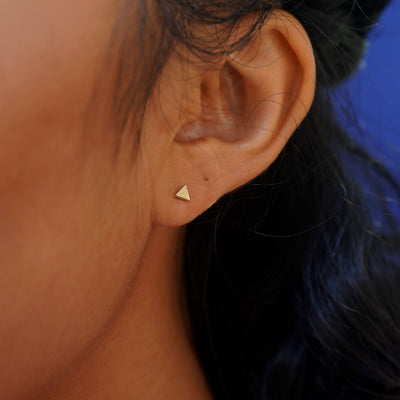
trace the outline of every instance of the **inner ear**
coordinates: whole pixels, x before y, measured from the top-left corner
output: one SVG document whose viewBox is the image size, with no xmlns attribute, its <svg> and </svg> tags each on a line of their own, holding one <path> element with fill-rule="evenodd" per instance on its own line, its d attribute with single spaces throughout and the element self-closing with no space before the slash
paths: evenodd
<svg viewBox="0 0 400 400">
<path fill-rule="evenodd" d="M 176 140 L 180 142 L 186 142 L 200 139 L 208 136 L 212 136 L 226 142 L 234 142 L 241 139 L 246 126 L 249 123 L 247 114 L 248 112 L 248 94 L 246 88 L 245 78 L 228 60 L 218 69 L 215 68 L 204 73 L 201 82 L 201 113 L 195 120 L 188 122 L 182 126 L 176 136 Z"/>
</svg>

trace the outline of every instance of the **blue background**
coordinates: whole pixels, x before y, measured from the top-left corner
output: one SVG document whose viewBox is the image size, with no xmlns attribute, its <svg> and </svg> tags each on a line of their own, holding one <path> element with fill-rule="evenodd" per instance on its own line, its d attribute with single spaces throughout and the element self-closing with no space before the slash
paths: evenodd
<svg viewBox="0 0 400 400">
<path fill-rule="evenodd" d="M 400 7 L 398 0 L 393 2 L 386 8 L 377 25 L 369 36 L 369 46 L 367 52 L 358 72 L 345 86 L 346 90 L 349 94 L 360 126 L 363 132 L 361 140 L 365 140 L 365 145 L 380 159 L 389 167 L 396 177 L 400 179 L 400 126 L 398 121 L 400 112 Z"/>
</svg>

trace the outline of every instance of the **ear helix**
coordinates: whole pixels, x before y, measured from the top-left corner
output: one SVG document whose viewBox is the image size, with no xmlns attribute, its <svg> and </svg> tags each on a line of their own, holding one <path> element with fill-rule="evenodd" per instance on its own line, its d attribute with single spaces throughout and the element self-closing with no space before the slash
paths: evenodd
<svg viewBox="0 0 400 400">
<path fill-rule="evenodd" d="M 186 186 L 185 184 L 175 195 L 176 198 L 182 200 L 190 202 L 190 197 L 187 184 Z"/>
</svg>

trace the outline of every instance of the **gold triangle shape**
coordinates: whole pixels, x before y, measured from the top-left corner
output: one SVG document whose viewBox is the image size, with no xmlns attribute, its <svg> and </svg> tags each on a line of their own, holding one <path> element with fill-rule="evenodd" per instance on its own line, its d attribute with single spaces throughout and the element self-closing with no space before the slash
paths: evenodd
<svg viewBox="0 0 400 400">
<path fill-rule="evenodd" d="M 175 195 L 176 198 L 187 201 L 190 201 L 190 197 L 187 185 L 184 185 Z"/>
</svg>

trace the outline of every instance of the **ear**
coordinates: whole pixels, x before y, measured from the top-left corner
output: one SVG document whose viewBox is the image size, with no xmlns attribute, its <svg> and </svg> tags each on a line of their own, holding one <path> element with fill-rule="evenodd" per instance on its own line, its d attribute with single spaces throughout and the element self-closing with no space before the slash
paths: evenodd
<svg viewBox="0 0 400 400">
<path fill-rule="evenodd" d="M 301 25 L 292 15 L 280 10 L 275 10 L 250 42 L 239 51 L 221 58 L 210 66 L 210 62 L 173 56 L 165 68 L 151 105 L 148 109 L 148 117 L 158 119 L 159 125 L 147 130 L 149 146 L 158 159 L 149 160 L 153 189 L 152 217 L 154 224 L 177 226 L 186 224 L 202 213 L 225 194 L 253 179 L 268 167 L 277 157 L 310 108 L 315 90 L 315 64 L 312 47 L 306 33 Z M 175 195 L 185 184 L 189 189 L 190 201 L 178 199 Z M 241 22 L 238 32 L 248 29 L 251 22 L 249 18 Z M 162 122 L 157 115 L 163 115 Z"/>
</svg>

